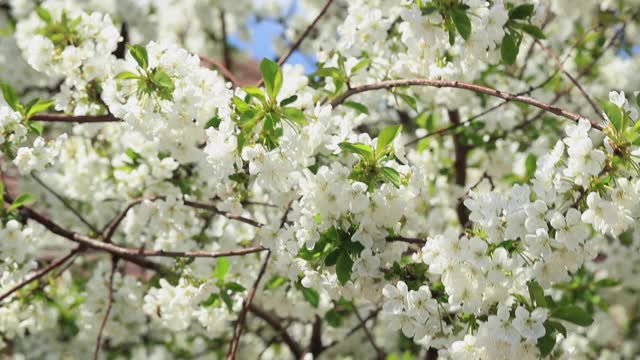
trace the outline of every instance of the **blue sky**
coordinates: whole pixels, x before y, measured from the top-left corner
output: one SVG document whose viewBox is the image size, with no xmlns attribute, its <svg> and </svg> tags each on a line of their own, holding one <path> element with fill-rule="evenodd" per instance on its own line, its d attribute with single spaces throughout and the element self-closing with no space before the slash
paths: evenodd
<svg viewBox="0 0 640 360">
<path fill-rule="evenodd" d="M 233 34 L 229 37 L 229 42 L 235 47 L 239 49 L 250 53 L 258 60 L 266 57 L 272 59 L 278 58 L 281 54 L 275 52 L 272 45 L 273 39 L 281 35 L 285 28 L 279 23 L 270 19 L 264 19 L 260 21 L 256 21 L 255 17 L 250 17 L 247 22 L 251 37 L 249 42 L 241 40 L 237 35 Z M 299 51 L 295 51 L 286 63 L 293 64 L 303 64 L 307 73 L 313 72 L 315 68 L 315 64 L 313 61 L 313 56 L 308 56 L 302 55 Z M 295 11 L 295 4 L 292 10 Z"/>
</svg>

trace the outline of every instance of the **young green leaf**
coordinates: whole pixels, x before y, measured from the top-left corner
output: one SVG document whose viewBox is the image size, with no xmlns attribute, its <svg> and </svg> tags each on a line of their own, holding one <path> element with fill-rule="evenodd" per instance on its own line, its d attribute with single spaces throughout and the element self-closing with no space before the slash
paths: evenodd
<svg viewBox="0 0 640 360">
<path fill-rule="evenodd" d="M 136 44 L 134 45 L 127 45 L 132 56 L 136 61 L 141 68 L 146 69 L 147 69 L 148 65 L 148 56 L 146 48 L 142 45 Z"/>
<path fill-rule="evenodd" d="M 468 40 L 471 33 L 472 27 L 471 22 L 468 16 L 465 11 L 458 9 L 454 9 L 452 12 L 452 18 L 456 28 L 458 32 L 462 36 L 464 40 Z"/>
<path fill-rule="evenodd" d="M 52 17 L 48 10 L 47 10 L 41 6 L 37 6 L 39 7 L 36 7 L 36 12 L 39 18 L 45 22 L 45 23 L 49 23 L 52 21 Z"/>
<path fill-rule="evenodd" d="M 532 304 L 534 303 L 538 306 L 545 307 L 548 305 L 544 296 L 544 292 L 543 288 L 536 282 L 534 281 L 530 281 L 526 283 L 529 291 L 530 298 L 532 302 Z"/>
<path fill-rule="evenodd" d="M 27 108 L 27 112 L 26 117 L 27 119 L 36 114 L 47 110 L 52 106 L 54 105 L 55 101 L 53 100 L 47 100 L 37 99 L 37 101 L 33 104 L 28 107 Z"/>
<path fill-rule="evenodd" d="M 281 88 L 283 79 L 282 71 L 281 70 L 277 63 L 266 58 L 264 58 L 261 63 L 260 66 L 261 73 L 263 77 L 266 90 L 269 97 L 274 102 Z"/>
<path fill-rule="evenodd" d="M 396 94 L 399 96 L 415 111 L 417 111 L 417 102 L 415 98 L 409 95 L 405 94 Z"/>
<path fill-rule="evenodd" d="M 243 100 L 240 98 L 236 96 L 234 96 L 232 100 L 235 106 L 237 112 L 242 113 L 244 113 L 251 110 L 253 108 Z"/>
<path fill-rule="evenodd" d="M 401 186 L 401 179 L 400 175 L 395 169 L 388 167 L 382 167 L 381 169 L 381 173 L 385 180 L 386 180 L 394 185 L 394 186 L 399 187 Z"/>
<path fill-rule="evenodd" d="M 343 104 L 343 105 L 351 108 L 361 113 L 365 114 L 369 114 L 368 108 L 364 105 L 363 104 L 352 101 L 345 101 Z"/>
<path fill-rule="evenodd" d="M 6 103 L 15 111 L 21 111 L 21 105 L 19 101 L 15 91 L 10 85 L 6 83 L 2 83 L 0 86 L 2 89 L 3 96 Z"/>
<path fill-rule="evenodd" d="M 296 123 L 297 124 L 302 125 L 306 124 L 306 119 L 304 113 L 299 109 L 292 107 L 285 107 L 281 109 L 282 112 L 282 116 Z"/>
<path fill-rule="evenodd" d="M 402 125 L 392 125 L 383 129 L 379 134 L 376 149 L 378 153 L 381 153 L 388 145 L 392 143 L 397 136 L 401 133 L 402 129 Z"/>
<path fill-rule="evenodd" d="M 525 19 L 533 14 L 534 9 L 534 5 L 532 4 L 522 4 L 524 5 L 520 5 L 513 8 L 509 11 L 509 19 L 514 20 L 521 20 Z"/>
<path fill-rule="evenodd" d="M 35 199 L 31 194 L 27 193 L 23 193 L 16 198 L 10 206 L 8 210 L 11 211 L 34 202 L 36 200 Z"/>
<path fill-rule="evenodd" d="M 303 296 L 312 306 L 317 308 L 319 304 L 320 297 L 317 291 L 311 288 L 307 288 L 303 287 L 301 289 Z"/>
<path fill-rule="evenodd" d="M 593 323 L 593 319 L 590 314 L 583 309 L 577 306 L 573 305 L 567 305 L 556 309 L 552 311 L 550 317 L 556 318 L 574 323 L 574 324 L 582 326 L 588 326 Z"/>
<path fill-rule="evenodd" d="M 160 70 L 155 72 L 151 79 L 152 82 L 157 86 L 171 92 L 174 90 L 174 84 L 172 79 L 171 78 L 165 71 Z"/>
<path fill-rule="evenodd" d="M 510 65 L 514 64 L 517 58 L 518 53 L 519 49 L 519 45 L 513 33 L 506 33 L 503 39 L 501 46 L 501 55 L 502 59 L 505 64 Z"/>
<path fill-rule="evenodd" d="M 129 71 L 123 71 L 116 75 L 115 79 L 118 80 L 139 79 L 139 75 Z"/>
<path fill-rule="evenodd" d="M 352 143 L 344 142 L 339 144 L 339 146 L 343 151 L 355 154 L 360 155 L 366 159 L 373 157 L 373 149 L 369 146 L 365 144 L 359 143 Z"/>
<path fill-rule="evenodd" d="M 368 59 L 364 59 L 359 62 L 353 67 L 351 69 L 351 74 L 353 74 L 357 72 L 359 70 L 370 65 L 372 62 L 372 60 L 367 58 Z"/>
<path fill-rule="evenodd" d="M 555 346 L 556 341 L 556 337 L 555 330 L 551 327 L 545 325 L 545 335 L 537 340 L 537 345 L 540 351 L 541 358 L 545 358 L 546 356 L 550 354 Z"/>
<path fill-rule="evenodd" d="M 522 24 L 521 26 L 522 30 L 530 35 L 536 39 L 545 39 L 546 37 L 544 34 L 541 29 L 534 25 L 528 24 Z"/>
<path fill-rule="evenodd" d="M 227 274 L 229 267 L 229 263 L 226 257 L 221 257 L 217 259 L 216 265 L 214 271 L 214 276 L 219 280 L 224 280 L 226 274 Z"/>
<path fill-rule="evenodd" d="M 616 130 L 623 131 L 622 127 L 624 115 L 623 111 L 616 105 L 609 101 L 604 101 L 602 104 L 604 112 L 609 120 Z"/>
<path fill-rule="evenodd" d="M 336 266 L 336 272 L 339 282 L 344 286 L 351 278 L 353 262 L 347 251 L 341 251 L 337 259 Z"/>
<path fill-rule="evenodd" d="M 281 107 L 284 107 L 293 103 L 298 99 L 298 97 L 297 95 L 293 95 L 281 101 L 280 104 Z"/>
</svg>

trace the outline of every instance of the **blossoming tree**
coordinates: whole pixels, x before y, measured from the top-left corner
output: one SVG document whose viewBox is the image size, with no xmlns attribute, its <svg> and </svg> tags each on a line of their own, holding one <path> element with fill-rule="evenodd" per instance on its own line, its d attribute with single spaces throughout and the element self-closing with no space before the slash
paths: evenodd
<svg viewBox="0 0 640 360">
<path fill-rule="evenodd" d="M 640 60 L 634 53 L 640 34 L 640 0 L 299 0 L 293 12 L 286 1 L 156 0 L 143 1 L 13 0 L 0 3 L 0 78 L 3 82 L 0 103 L 0 353 L 2 358 L 207 359 L 437 359 L 635 358 L 640 355 L 640 204 L 640 95 Z M 281 22 L 286 30 L 273 44 L 283 56 L 259 62 L 260 79 L 246 80 L 247 55 L 229 45 L 229 34 L 246 35 L 250 15 Z M 318 62 L 313 74 L 287 62 L 294 51 L 302 51 Z"/>
</svg>

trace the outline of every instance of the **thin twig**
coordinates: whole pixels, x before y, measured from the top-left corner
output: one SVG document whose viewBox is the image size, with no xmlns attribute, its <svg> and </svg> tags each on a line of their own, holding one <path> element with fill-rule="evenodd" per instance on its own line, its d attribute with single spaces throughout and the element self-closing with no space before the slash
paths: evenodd
<svg viewBox="0 0 640 360">
<path fill-rule="evenodd" d="M 440 88 L 457 88 L 477 92 L 511 101 L 528 104 L 554 114 L 577 122 L 581 119 L 586 119 L 585 117 L 568 111 L 553 105 L 547 104 L 527 96 L 523 96 L 502 91 L 480 85 L 452 80 L 412 79 L 402 79 L 400 80 L 390 80 L 354 87 L 346 91 L 331 102 L 332 107 L 337 107 L 353 95 L 364 92 L 375 90 L 406 86 L 424 86 Z M 593 128 L 603 130 L 602 125 L 590 120 Z"/>
<path fill-rule="evenodd" d="M 235 75 L 225 66 L 223 62 L 217 60 L 203 55 L 199 55 L 200 60 L 202 65 L 207 66 L 215 66 L 219 70 L 223 77 L 230 81 L 235 88 L 240 85 L 239 79 L 235 77 Z"/>
<path fill-rule="evenodd" d="M 281 320 L 277 318 L 257 305 L 253 304 L 249 304 L 249 309 L 252 313 L 263 320 L 271 326 L 280 336 L 282 340 L 289 348 L 292 353 L 296 359 L 300 359 L 303 355 L 302 346 L 287 332 L 287 327 L 283 326 Z"/>
<path fill-rule="evenodd" d="M 40 121 L 47 122 L 61 122 L 84 123 L 91 123 L 114 122 L 119 122 L 124 121 L 110 114 L 104 115 L 70 115 L 59 113 L 40 113 L 32 116 L 30 120 Z"/>
<path fill-rule="evenodd" d="M 235 359 L 237 353 L 241 335 L 243 331 L 247 313 L 252 302 L 260 282 L 264 275 L 270 258 L 271 252 L 267 249 L 267 253 L 260 270 L 258 275 L 243 304 L 243 307 L 239 315 L 234 332 L 234 337 L 232 341 L 229 354 L 228 359 Z"/>
<path fill-rule="evenodd" d="M 18 284 L 13 287 L 9 290 L 0 296 L 0 302 L 22 288 L 39 279 L 63 264 L 78 253 L 83 251 L 83 247 L 79 246 L 63 257 L 53 262 L 49 265 L 39 270 Z"/>
<path fill-rule="evenodd" d="M 327 1 L 319 13 L 310 25 L 306 29 L 303 33 L 298 39 L 288 50 L 288 51 L 279 58 L 278 63 L 280 65 L 284 64 L 295 50 L 297 50 L 303 42 L 308 36 L 317 24 L 327 11 L 331 4 L 332 4 L 333 0 L 327 0 Z"/>
<path fill-rule="evenodd" d="M 58 193 L 52 188 L 38 177 L 35 172 L 32 172 L 31 175 L 33 179 L 50 193 L 55 197 L 69 210 L 84 224 L 92 231 L 97 234 L 99 230 L 87 220 L 62 196 Z"/>
<path fill-rule="evenodd" d="M 96 341 L 96 343 L 93 360 L 97 360 L 100 350 L 102 339 L 103 332 L 109 317 L 112 308 L 113 302 L 113 282 L 118 260 L 117 257 L 112 257 L 112 266 L 111 271 L 109 276 L 108 291 L 108 301 L 106 310 L 100 326 Z"/>
<path fill-rule="evenodd" d="M 379 360 L 385 359 L 385 353 L 383 349 L 377 345 L 375 339 L 367 327 L 364 320 L 359 313 L 357 309 L 358 308 L 354 308 L 354 313 L 357 318 L 362 325 L 362 327 L 370 343 L 376 352 L 377 356 Z"/>
<path fill-rule="evenodd" d="M 228 40 L 226 20 L 224 11 L 220 9 L 220 16 L 222 36 L 221 40 L 223 48 L 223 56 L 225 68 L 231 72 L 232 67 L 233 67 L 230 49 L 227 40 Z"/>
</svg>

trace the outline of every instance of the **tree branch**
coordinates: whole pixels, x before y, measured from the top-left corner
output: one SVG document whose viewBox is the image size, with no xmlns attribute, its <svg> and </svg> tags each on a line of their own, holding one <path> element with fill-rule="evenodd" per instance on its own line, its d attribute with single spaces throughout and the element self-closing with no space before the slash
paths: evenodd
<svg viewBox="0 0 640 360">
<path fill-rule="evenodd" d="M 390 80 L 354 87 L 346 91 L 331 102 L 332 107 L 336 107 L 340 105 L 350 97 L 359 93 L 375 90 L 406 86 L 423 86 L 441 88 L 457 88 L 477 92 L 511 101 L 528 104 L 554 114 L 577 122 L 581 119 L 586 118 L 578 114 L 570 112 L 556 106 L 539 101 L 527 96 L 518 95 L 475 84 L 462 82 L 455 80 L 408 79 L 401 80 Z M 594 128 L 602 131 L 604 126 L 589 120 Z"/>
<path fill-rule="evenodd" d="M 260 307 L 254 304 L 250 304 L 249 309 L 252 313 L 266 322 L 279 334 L 283 342 L 288 346 L 290 350 L 293 354 L 296 359 L 300 359 L 304 354 L 301 345 L 288 333 L 287 328 L 282 325 L 281 320 L 277 318 Z"/>
<path fill-rule="evenodd" d="M 113 305 L 113 285 L 114 275 L 117 267 L 117 263 L 118 259 L 114 256 L 112 259 L 112 266 L 111 271 L 109 276 L 108 291 L 108 299 L 107 308 L 105 314 L 101 323 L 97 337 L 93 360 L 97 360 L 100 350 L 103 332 Z"/>
<path fill-rule="evenodd" d="M 354 308 L 354 313 L 362 325 L 362 327 L 370 343 L 373 347 L 376 352 L 378 360 L 384 360 L 385 358 L 385 354 L 384 350 L 377 345 L 373 336 L 367 327 L 364 320 L 359 313 L 357 309 L 358 308 Z"/>
<path fill-rule="evenodd" d="M 22 288 L 39 279 L 58 267 L 62 265 L 78 253 L 84 250 L 83 246 L 79 246 L 63 257 L 53 262 L 49 265 L 37 271 L 32 275 L 28 277 L 22 281 L 0 296 L 0 302 Z"/>
<path fill-rule="evenodd" d="M 455 184 L 463 188 L 464 189 L 466 185 L 467 169 L 467 157 L 470 149 L 469 146 L 465 145 L 462 140 L 462 134 L 456 133 L 453 136 L 455 157 L 454 164 L 454 172 Z M 466 227 L 469 220 L 469 213 L 462 200 L 458 200 L 456 210 L 459 222 L 462 227 Z M 459 125 L 461 122 L 460 115 L 458 110 L 449 110 L 448 113 L 450 121 L 453 125 Z"/>
<path fill-rule="evenodd" d="M 61 122 L 84 123 L 90 123 L 113 122 L 119 122 L 124 121 L 116 117 L 111 114 L 101 115 L 70 115 L 59 113 L 40 113 L 32 116 L 29 120 L 48 122 Z"/>
<path fill-rule="evenodd" d="M 236 356 L 241 336 L 243 331 L 247 313 L 252 302 L 260 282 L 264 275 L 269 261 L 271 252 L 268 250 L 257 278 L 256 279 L 245 300 L 234 330 L 234 337 L 231 344 L 230 351 L 228 358 L 234 360 Z"/>
<path fill-rule="evenodd" d="M 236 78 L 234 74 L 225 66 L 223 62 L 217 60 L 203 55 L 198 55 L 202 65 L 207 66 L 215 66 L 224 78 L 231 82 L 234 87 L 239 86 L 240 82 L 238 78 Z"/>
</svg>

